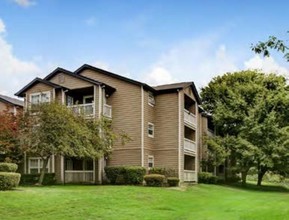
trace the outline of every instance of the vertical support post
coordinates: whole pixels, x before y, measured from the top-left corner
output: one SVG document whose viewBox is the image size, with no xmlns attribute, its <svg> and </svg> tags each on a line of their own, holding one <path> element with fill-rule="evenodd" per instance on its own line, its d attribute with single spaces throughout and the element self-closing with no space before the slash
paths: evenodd
<svg viewBox="0 0 289 220">
<path fill-rule="evenodd" d="M 183 155 L 181 151 L 181 127 L 183 123 L 182 124 L 181 112 L 183 108 L 182 109 L 181 102 L 181 93 L 179 89 L 178 94 L 178 174 L 180 181 L 181 179 L 181 171 L 182 173 L 181 166 L 181 160 L 182 162 L 181 158 Z"/>
<path fill-rule="evenodd" d="M 196 116 L 196 144 L 197 148 L 196 146 L 195 161 L 195 176 L 196 174 L 195 178 L 197 183 L 198 181 L 199 164 L 199 148 L 200 134 L 199 130 L 200 116 L 198 110 L 198 104 L 197 102 L 195 106 L 196 110 L 195 108 Z"/>
<path fill-rule="evenodd" d="M 98 95 L 99 96 L 98 103 L 98 116 L 100 120 L 102 116 L 102 110 L 103 106 L 102 101 L 102 90 L 101 86 L 97 87 L 99 88 Z M 102 178 L 103 168 L 104 170 L 103 165 L 103 157 L 98 159 L 98 180 L 99 184 L 102 184 Z M 101 132 L 100 130 L 100 134 L 101 136 Z"/>
<path fill-rule="evenodd" d="M 23 169 L 25 175 L 27 172 L 27 155 L 25 151 L 24 156 L 24 171 Z"/>
<path fill-rule="evenodd" d="M 64 156 L 61 155 L 60 169 L 61 175 L 61 182 L 64 183 L 65 182 L 64 177 L 64 171 L 65 173 L 64 166 Z"/>
</svg>

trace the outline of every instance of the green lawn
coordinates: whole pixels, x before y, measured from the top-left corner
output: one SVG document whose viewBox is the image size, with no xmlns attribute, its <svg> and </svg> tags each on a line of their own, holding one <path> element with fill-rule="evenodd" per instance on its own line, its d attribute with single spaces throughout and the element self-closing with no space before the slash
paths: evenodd
<svg viewBox="0 0 289 220">
<path fill-rule="evenodd" d="M 39 187 L 21 187 L 13 191 L 0 192 L 0 219 L 6 220 L 11 219 L 138 219 L 194 219 L 198 220 L 205 219 L 218 219 L 225 220 L 242 219 L 246 220 L 251 219 L 272 220 L 285 219 L 289 219 L 289 192 L 277 187 L 270 187 L 265 191 L 260 191 L 256 190 L 252 187 L 245 189 L 234 187 L 211 185 L 204 185 L 200 184 L 186 188 L 155 188 L 131 186 L 61 186 Z"/>
</svg>

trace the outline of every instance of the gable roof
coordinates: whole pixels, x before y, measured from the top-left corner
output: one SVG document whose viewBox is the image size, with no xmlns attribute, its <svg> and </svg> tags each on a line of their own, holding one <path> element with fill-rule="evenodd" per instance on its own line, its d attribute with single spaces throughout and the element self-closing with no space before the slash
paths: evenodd
<svg viewBox="0 0 289 220">
<path fill-rule="evenodd" d="M 61 88 L 63 88 L 68 89 L 64 87 L 48 81 L 42 79 L 37 77 L 24 87 L 16 93 L 14 94 L 19 97 L 24 97 L 24 92 L 26 91 L 33 86 L 38 83 L 42 83 L 52 87 L 56 89 Z"/>
<path fill-rule="evenodd" d="M 18 106 L 22 107 L 24 106 L 24 102 L 20 100 L 10 97 L 4 95 L 0 95 L 0 100 L 9 104 Z"/>
<path fill-rule="evenodd" d="M 181 83 L 166 84 L 153 87 L 157 92 L 158 94 L 174 92 L 179 89 L 184 89 L 190 86 L 192 90 L 198 104 L 201 104 L 201 99 L 195 86 L 194 82 L 179 82 Z"/>
<path fill-rule="evenodd" d="M 144 88 L 154 92 L 155 90 L 150 86 L 145 83 L 140 82 L 123 76 L 107 71 L 87 64 L 84 64 L 74 72 L 74 74 L 79 75 L 83 70 L 87 69 L 95 71 L 111 77 L 125 81 L 129 83 L 141 86 L 145 87 Z"/>
<path fill-rule="evenodd" d="M 107 84 L 103 83 L 87 77 L 80 75 L 78 75 L 72 72 L 62 68 L 57 67 L 53 72 L 52 72 L 43 79 L 45 80 L 49 80 L 53 77 L 58 73 L 63 73 L 72 77 L 77 78 L 84 81 L 89 82 L 95 85 L 104 85 L 109 91 L 109 92 L 113 93 L 116 89 Z"/>
</svg>

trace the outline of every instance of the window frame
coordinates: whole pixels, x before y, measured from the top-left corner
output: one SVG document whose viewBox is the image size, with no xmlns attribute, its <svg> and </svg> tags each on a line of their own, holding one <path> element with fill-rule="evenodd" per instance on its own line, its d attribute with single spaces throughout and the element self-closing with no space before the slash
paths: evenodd
<svg viewBox="0 0 289 220">
<path fill-rule="evenodd" d="M 154 124 L 150 122 L 148 122 L 148 127 L 147 131 L 148 133 L 148 137 L 153 138 L 154 138 L 154 135 L 155 131 L 154 133 L 155 128 L 154 130 Z M 152 134 L 150 134 L 150 131 L 152 131 Z"/>
<path fill-rule="evenodd" d="M 154 168 L 154 156 L 152 155 L 148 155 L 148 167 L 149 169 Z M 152 164 L 152 166 L 149 165 Z M 151 160 L 151 161 L 150 162 L 150 160 Z"/>
<path fill-rule="evenodd" d="M 155 97 L 152 92 L 148 92 L 148 104 L 153 107 L 155 106 Z"/>
<path fill-rule="evenodd" d="M 42 158 L 40 157 L 29 157 L 28 160 L 28 173 L 31 174 L 31 169 L 37 169 L 37 174 L 41 173 L 42 166 L 41 166 L 43 162 L 41 164 Z M 37 167 L 35 166 L 31 166 L 31 160 L 37 160 Z M 48 161 L 47 168 L 46 166 L 47 170 L 47 173 L 50 173 L 50 158 Z"/>
<path fill-rule="evenodd" d="M 43 92 L 31 93 L 29 96 L 30 105 L 37 105 L 41 103 L 47 103 L 51 101 L 51 93 L 50 91 L 47 91 Z M 32 103 L 32 97 L 35 96 L 39 96 L 39 100 L 41 100 L 37 103 Z M 42 99 L 42 95 L 43 95 L 46 94 L 48 98 L 48 101 L 43 102 Z"/>
</svg>

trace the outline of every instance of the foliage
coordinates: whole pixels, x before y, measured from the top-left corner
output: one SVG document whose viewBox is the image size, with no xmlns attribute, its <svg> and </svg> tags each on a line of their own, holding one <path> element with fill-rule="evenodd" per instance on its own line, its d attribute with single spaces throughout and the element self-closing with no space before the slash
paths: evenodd
<svg viewBox="0 0 289 220">
<path fill-rule="evenodd" d="M 40 174 L 22 174 L 21 176 L 20 185 L 33 185 L 39 182 Z M 43 185 L 52 185 L 56 183 L 56 180 L 55 173 L 46 173 L 43 181 Z"/>
<path fill-rule="evenodd" d="M 146 172 L 145 168 L 137 166 L 107 166 L 104 168 L 107 177 L 109 180 L 111 184 L 120 184 L 118 185 L 125 184 L 131 184 L 135 185 L 142 184 L 143 180 L 143 178 Z"/>
<path fill-rule="evenodd" d="M 169 186 L 178 186 L 179 185 L 179 181 L 181 181 L 176 177 L 167 177 L 167 182 Z"/>
<path fill-rule="evenodd" d="M 149 175 L 145 175 L 144 178 L 145 181 L 147 186 L 154 186 L 159 187 L 163 186 L 165 178 L 165 176 L 160 174 L 147 174 Z"/>
<path fill-rule="evenodd" d="M 177 175 L 177 174 L 176 170 L 168 168 L 154 167 L 149 170 L 149 174 L 159 174 L 163 175 L 167 177 L 176 177 Z"/>
<path fill-rule="evenodd" d="M 20 141 L 19 137 L 20 129 L 20 125 L 22 118 L 22 112 L 18 112 L 18 114 L 16 115 L 12 114 L 8 109 L 1 112 L 0 113 L 0 161 L 4 161 L 18 163 L 22 160 L 22 155 L 23 155 L 20 149 Z"/>
<path fill-rule="evenodd" d="M 199 183 L 212 184 L 216 184 L 218 181 L 218 177 L 213 175 L 212 173 L 206 172 L 199 172 L 198 175 L 198 181 Z"/>
<path fill-rule="evenodd" d="M 240 72 L 230 73 L 214 78 L 206 87 L 202 89 L 203 106 L 208 112 L 212 114 L 217 133 L 217 136 L 207 140 L 209 150 L 211 151 L 209 159 L 217 165 L 226 162 L 229 167 L 234 168 L 237 172 L 241 172 L 243 184 L 246 182 L 246 176 L 250 168 L 254 166 L 258 169 L 259 175 L 259 186 L 263 176 L 268 170 L 280 170 L 288 168 L 289 156 L 289 144 L 288 146 L 289 132 L 288 128 L 289 122 L 289 103 L 288 88 L 284 77 L 273 74 L 265 74 L 254 71 L 242 71 Z"/>
<path fill-rule="evenodd" d="M 268 40 L 263 42 L 264 41 L 259 41 L 256 45 L 252 45 L 251 47 L 252 51 L 253 51 L 258 54 L 262 54 L 265 57 L 269 57 L 270 55 L 270 50 L 275 50 L 278 52 L 282 52 L 280 53 L 284 54 L 284 58 L 289 62 L 289 47 L 285 44 L 283 40 L 276 38 L 278 37 L 273 36 L 269 36 Z"/>
<path fill-rule="evenodd" d="M 15 187 L 17 187 L 20 181 L 20 179 L 21 175 L 19 173 L 7 172 L 0 172 L 0 191 L 9 190 L 10 190 Z"/>
<path fill-rule="evenodd" d="M 18 170 L 18 165 L 14 163 L 0 163 L 0 172 L 16 172 L 17 168 Z"/>
<path fill-rule="evenodd" d="M 97 120 L 93 119 L 90 120 L 81 115 L 77 116 L 65 106 L 55 102 L 50 103 L 44 103 L 32 106 L 31 110 L 27 111 L 23 119 L 23 127 L 21 131 L 22 150 L 28 153 L 41 157 L 43 161 L 43 168 L 39 180 L 39 184 L 42 184 L 46 167 L 49 159 L 53 154 L 74 157 L 99 158 L 110 153 L 116 136 L 110 127 L 110 122 L 104 119 Z"/>
</svg>

